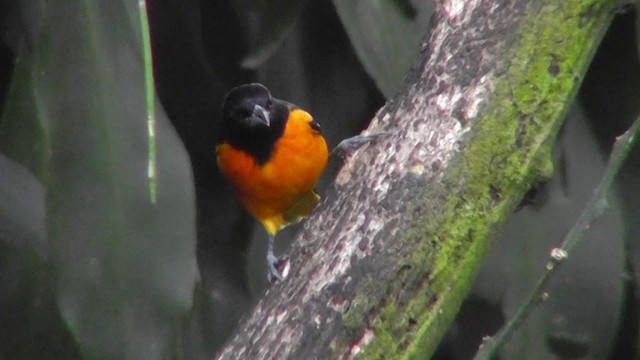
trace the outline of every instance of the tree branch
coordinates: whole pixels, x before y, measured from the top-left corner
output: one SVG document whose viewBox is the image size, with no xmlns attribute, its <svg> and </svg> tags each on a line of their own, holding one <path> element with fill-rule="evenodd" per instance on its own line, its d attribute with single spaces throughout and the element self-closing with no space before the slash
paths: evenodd
<svg viewBox="0 0 640 360">
<path fill-rule="evenodd" d="M 364 147 L 347 160 L 318 210 L 311 216 L 290 252 L 291 273 L 285 281 L 272 286 L 217 357 L 221 359 L 249 358 L 268 359 L 351 358 L 358 354 L 373 358 L 408 357 L 427 358 L 434 350 L 459 307 L 482 260 L 494 230 L 510 214 L 530 185 L 551 174 L 550 146 L 592 56 L 612 17 L 612 0 L 531 0 L 527 1 L 445 0 L 438 2 L 431 35 L 422 52 L 423 60 L 407 81 L 405 90 L 379 110 L 368 131 L 391 133 Z"/>
<path fill-rule="evenodd" d="M 552 249 L 547 263 L 534 287 L 516 313 L 498 333 L 491 338 L 487 338 L 474 358 L 475 360 L 491 359 L 495 358 L 502 347 L 510 337 L 520 326 L 537 306 L 543 302 L 550 295 L 545 292 L 551 278 L 557 273 L 560 266 L 569 256 L 574 247 L 584 239 L 585 235 L 595 220 L 602 215 L 608 206 L 606 198 L 612 184 L 626 160 L 640 133 L 640 116 L 623 135 L 619 136 L 614 144 L 608 163 L 601 180 L 577 221 L 566 236 L 559 248 Z"/>
</svg>

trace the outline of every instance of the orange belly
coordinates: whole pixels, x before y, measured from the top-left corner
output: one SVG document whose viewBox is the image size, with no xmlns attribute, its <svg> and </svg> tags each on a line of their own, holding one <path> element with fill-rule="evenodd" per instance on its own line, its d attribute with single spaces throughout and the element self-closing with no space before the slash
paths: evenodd
<svg viewBox="0 0 640 360">
<path fill-rule="evenodd" d="M 328 147 L 322 135 L 310 127 L 311 116 L 303 110 L 296 109 L 291 111 L 283 135 L 277 142 L 271 157 L 267 163 L 260 165 L 249 154 L 226 143 L 219 145 L 217 149 L 218 164 L 222 172 L 233 185 L 242 204 L 248 212 L 260 221 L 269 234 L 273 235 L 291 222 L 292 217 L 286 213 L 297 207 L 298 202 L 313 198 L 317 200 L 313 188 L 328 162 Z M 306 216 L 315 203 L 310 206 L 300 206 L 307 213 L 293 214 L 299 217 Z"/>
</svg>

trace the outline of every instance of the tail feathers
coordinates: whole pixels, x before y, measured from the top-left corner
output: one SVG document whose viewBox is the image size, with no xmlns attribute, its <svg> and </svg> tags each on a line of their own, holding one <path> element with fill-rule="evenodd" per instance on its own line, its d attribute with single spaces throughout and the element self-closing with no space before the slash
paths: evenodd
<svg viewBox="0 0 640 360">
<path fill-rule="evenodd" d="M 283 213 L 283 218 L 287 223 L 287 225 L 299 222 L 300 221 L 308 216 L 319 202 L 321 198 L 313 189 L 303 196 L 289 209 Z"/>
</svg>

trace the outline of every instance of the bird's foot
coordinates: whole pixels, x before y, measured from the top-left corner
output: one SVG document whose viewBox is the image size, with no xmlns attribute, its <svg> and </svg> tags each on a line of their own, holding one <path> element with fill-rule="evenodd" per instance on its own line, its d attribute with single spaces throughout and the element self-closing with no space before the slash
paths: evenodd
<svg viewBox="0 0 640 360">
<path fill-rule="evenodd" d="M 267 278 L 270 283 L 274 283 L 279 281 L 283 281 L 287 275 L 289 271 L 289 263 L 288 258 L 278 258 L 272 254 L 267 254 L 267 263 L 268 269 Z"/>
<path fill-rule="evenodd" d="M 331 152 L 331 156 L 336 156 L 342 159 L 346 158 L 348 155 L 357 150 L 364 145 L 390 133 L 391 132 L 383 131 L 365 135 L 358 135 L 342 140 Z"/>
</svg>

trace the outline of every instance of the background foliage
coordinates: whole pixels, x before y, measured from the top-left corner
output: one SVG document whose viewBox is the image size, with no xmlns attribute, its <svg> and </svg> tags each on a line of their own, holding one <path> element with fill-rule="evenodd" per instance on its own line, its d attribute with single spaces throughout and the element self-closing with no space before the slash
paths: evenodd
<svg viewBox="0 0 640 360">
<path fill-rule="evenodd" d="M 72 1 L 0 0 L 0 105 L 0 358 L 210 358 L 265 287 L 264 235 L 240 209 L 229 188 L 216 170 L 214 150 L 222 100 L 227 89 L 248 81 L 261 81 L 277 96 L 307 108 L 321 124 L 331 145 L 361 130 L 384 101 L 396 93 L 418 56 L 433 8 L 432 1 L 299 1 L 187 0 L 180 2 L 147 1 L 158 101 L 154 113 L 145 100 L 144 30 L 139 3 L 120 0 Z M 515 310 L 541 270 L 550 248 L 559 243 L 596 185 L 614 138 L 625 130 L 640 110 L 640 73 L 633 11 L 622 11 L 602 43 L 557 144 L 555 177 L 532 194 L 533 202 L 516 213 L 498 239 L 465 304 L 437 354 L 442 359 L 466 359 L 473 354 L 482 337 L 498 328 Z M 640 265 L 638 238 L 640 219 L 640 151 L 636 150 L 618 180 L 609 212 L 592 227 L 590 238 L 566 264 L 550 289 L 550 299 L 520 331 L 502 355 L 506 358 L 616 358 L 636 355 L 638 332 L 637 270 Z M 150 198 L 147 171 L 149 141 L 155 141 L 157 152 L 157 203 Z M 156 115 L 156 140 L 148 138 L 148 114 Z M 319 188 L 330 182 L 338 166 L 332 163 Z M 295 226 L 280 239 L 278 252 L 284 251 Z"/>
</svg>

